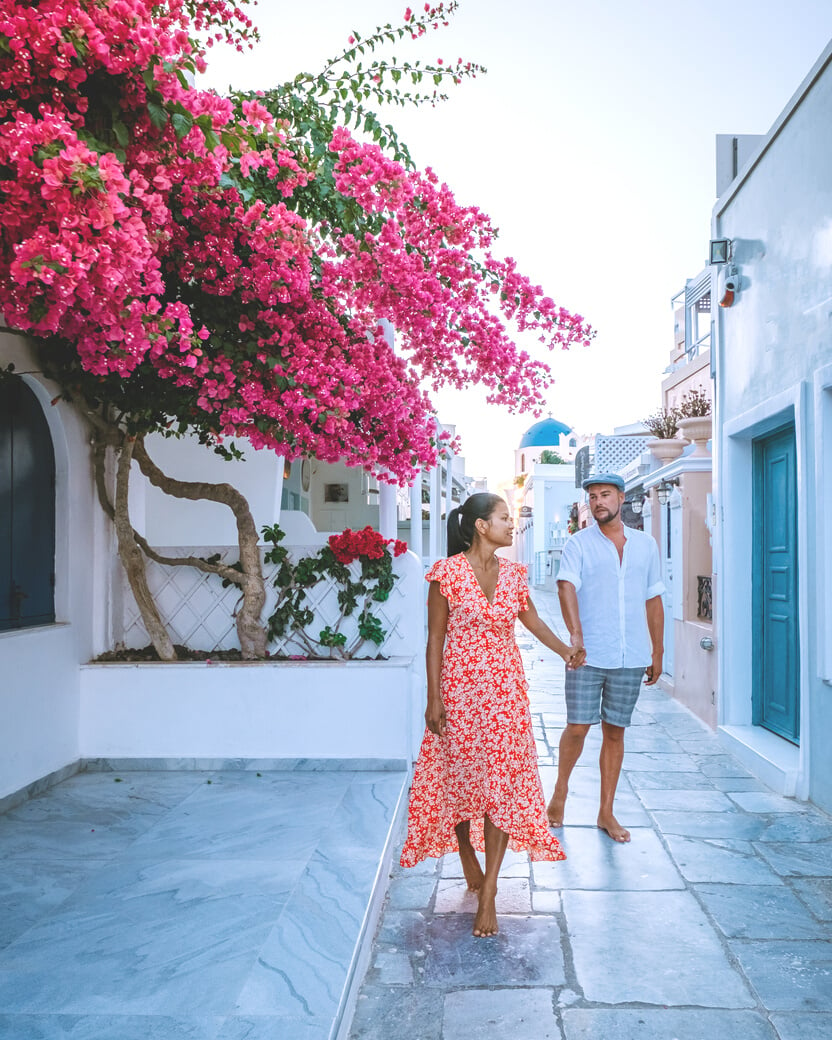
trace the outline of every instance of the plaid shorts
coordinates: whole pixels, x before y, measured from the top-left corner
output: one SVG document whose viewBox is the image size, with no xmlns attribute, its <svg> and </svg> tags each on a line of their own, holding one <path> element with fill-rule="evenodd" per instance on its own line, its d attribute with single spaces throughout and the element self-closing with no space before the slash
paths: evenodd
<svg viewBox="0 0 832 1040">
<path fill-rule="evenodd" d="M 567 722 L 574 724 L 596 724 L 602 719 L 613 726 L 625 727 L 629 726 L 645 673 L 645 668 L 624 668 L 608 669 L 586 665 L 578 669 L 565 672 L 565 691 L 567 710 Z"/>
</svg>

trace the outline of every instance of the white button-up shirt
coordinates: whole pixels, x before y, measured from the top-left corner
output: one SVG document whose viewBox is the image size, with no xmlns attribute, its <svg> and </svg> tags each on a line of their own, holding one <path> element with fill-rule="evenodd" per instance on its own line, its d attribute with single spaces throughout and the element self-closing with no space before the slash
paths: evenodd
<svg viewBox="0 0 832 1040">
<path fill-rule="evenodd" d="M 567 538 L 556 580 L 571 582 L 577 591 L 579 614 L 587 656 L 586 663 L 599 668 L 646 667 L 652 659 L 652 646 L 647 625 L 645 602 L 665 591 L 661 576 L 657 543 L 650 534 L 625 527 L 626 539 L 621 560 L 613 542 L 603 534 L 596 524 Z"/>
</svg>

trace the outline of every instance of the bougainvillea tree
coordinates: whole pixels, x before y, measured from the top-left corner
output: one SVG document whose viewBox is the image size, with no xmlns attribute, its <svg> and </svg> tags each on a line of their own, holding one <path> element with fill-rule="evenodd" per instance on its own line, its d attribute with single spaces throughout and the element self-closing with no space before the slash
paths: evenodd
<svg viewBox="0 0 832 1040">
<path fill-rule="evenodd" d="M 143 580 L 143 553 L 155 554 L 129 526 L 126 488 L 133 460 L 153 483 L 175 495 L 224 501 L 235 511 L 240 539 L 240 569 L 205 560 L 186 561 L 236 582 L 244 594 L 237 625 L 244 657 L 264 656 L 266 640 L 260 618 L 264 594 L 256 532 L 247 503 L 231 486 L 172 481 L 153 464 L 143 443 L 147 433 L 192 433 L 227 455 L 239 454 L 238 441 L 292 458 L 346 459 L 401 483 L 435 461 L 440 446 L 429 390 L 444 385 L 483 384 L 491 401 L 513 409 L 539 406 L 551 373 L 515 345 L 512 329 L 535 333 L 549 348 L 587 342 L 591 330 L 493 252 L 494 228 L 476 207 L 461 206 L 430 170 L 418 171 L 394 131 L 375 114 L 379 103 L 435 103 L 445 85 L 481 71 L 469 62 L 423 64 L 381 57 L 384 45 L 417 37 L 445 22 L 457 4 L 437 4 L 363 38 L 356 33 L 318 76 L 305 75 L 261 93 L 224 96 L 198 87 L 210 45 L 251 46 L 257 35 L 240 4 L 216 0 L 0 0 L 0 306 L 9 327 L 34 337 L 44 369 L 87 416 L 97 433 L 100 495 L 115 519 L 119 548 L 153 641 L 164 658 L 174 654 Z M 112 497 L 103 470 L 108 447 L 117 459 Z M 383 318 L 396 330 L 396 352 L 379 330 Z"/>
</svg>

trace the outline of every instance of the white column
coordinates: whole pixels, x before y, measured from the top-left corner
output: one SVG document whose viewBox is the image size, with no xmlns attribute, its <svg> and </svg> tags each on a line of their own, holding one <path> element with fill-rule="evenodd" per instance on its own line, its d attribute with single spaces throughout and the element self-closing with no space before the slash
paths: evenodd
<svg viewBox="0 0 832 1040">
<path fill-rule="evenodd" d="M 398 537 L 397 495 L 396 486 L 379 480 L 379 530 L 384 539 L 393 539 Z"/>
<path fill-rule="evenodd" d="M 429 555 L 432 561 L 442 556 L 441 523 L 441 469 L 437 466 L 430 471 L 430 497 L 429 508 L 430 512 L 429 541 Z"/>
<path fill-rule="evenodd" d="M 410 526 L 409 547 L 419 558 L 423 556 L 422 496 L 422 471 L 420 470 L 417 474 L 410 488 Z"/>
<path fill-rule="evenodd" d="M 452 498 L 453 480 L 453 453 L 448 450 L 445 466 L 445 514 L 447 518 L 454 507 Z M 447 522 L 442 529 L 442 554 L 447 556 Z"/>
</svg>

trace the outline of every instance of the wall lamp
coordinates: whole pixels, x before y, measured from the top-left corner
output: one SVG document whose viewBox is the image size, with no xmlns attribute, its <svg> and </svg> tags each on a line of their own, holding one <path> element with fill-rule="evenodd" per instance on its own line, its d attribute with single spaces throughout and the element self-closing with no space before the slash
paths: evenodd
<svg viewBox="0 0 832 1040">
<path fill-rule="evenodd" d="M 642 496 L 639 496 L 629 501 L 629 505 L 631 510 L 634 515 L 638 516 L 642 514 L 644 500 Z"/>
<path fill-rule="evenodd" d="M 674 487 L 679 485 L 678 478 L 673 478 L 675 479 L 664 481 L 656 487 L 659 504 L 662 506 L 666 505 L 670 498 Z"/>
<path fill-rule="evenodd" d="M 729 239 L 716 239 L 709 242 L 709 265 L 729 263 L 733 255 L 733 242 Z"/>
</svg>

